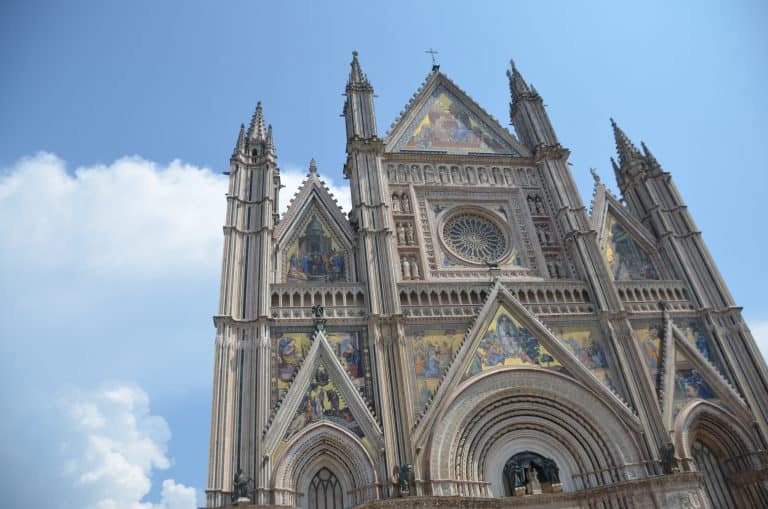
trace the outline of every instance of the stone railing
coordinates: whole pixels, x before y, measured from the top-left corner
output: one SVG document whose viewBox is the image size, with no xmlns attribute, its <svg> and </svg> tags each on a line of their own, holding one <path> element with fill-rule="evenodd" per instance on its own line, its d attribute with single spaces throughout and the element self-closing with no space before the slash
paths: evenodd
<svg viewBox="0 0 768 509">
<path fill-rule="evenodd" d="M 490 286 L 486 284 L 456 282 L 451 284 L 439 283 L 416 283 L 400 284 L 399 289 L 400 301 L 405 317 L 463 317 L 476 315 L 490 293 Z M 561 315 L 590 314 L 595 311 L 585 284 L 578 282 L 548 281 L 546 282 L 533 282 L 505 283 L 505 287 L 512 292 L 519 301 L 537 315 Z"/>
<path fill-rule="evenodd" d="M 661 281 L 650 280 L 646 281 L 622 281 L 616 283 L 619 296 L 627 310 L 634 313 L 656 313 L 660 311 L 659 304 L 663 300 L 667 305 L 667 309 L 671 311 L 690 311 L 695 310 L 694 305 L 690 302 L 687 289 L 682 281 Z"/>
<path fill-rule="evenodd" d="M 358 283 L 332 283 L 319 286 L 286 283 L 270 285 L 271 297 L 272 316 L 276 318 L 299 319 L 309 319 L 313 317 L 312 307 L 319 304 L 325 308 L 325 317 L 330 318 L 357 318 L 365 316 L 366 308 L 365 287 Z"/>
</svg>

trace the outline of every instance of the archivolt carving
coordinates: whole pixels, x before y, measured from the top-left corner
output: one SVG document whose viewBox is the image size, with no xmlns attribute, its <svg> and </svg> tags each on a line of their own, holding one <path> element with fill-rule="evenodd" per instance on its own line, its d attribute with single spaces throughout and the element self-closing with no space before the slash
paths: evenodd
<svg viewBox="0 0 768 509">
<path fill-rule="evenodd" d="M 692 458 L 692 444 L 698 438 L 704 438 L 708 445 L 724 457 L 735 457 L 747 454 L 755 450 L 750 434 L 734 416 L 717 405 L 709 401 L 699 400 L 693 402 L 679 412 L 674 422 L 675 436 L 675 443 L 678 457 Z"/>
<path fill-rule="evenodd" d="M 357 437 L 340 427 L 328 422 L 320 422 L 305 429 L 292 439 L 278 460 L 273 476 L 275 499 L 276 505 L 299 505 L 300 496 L 318 469 L 324 466 L 334 473 L 342 484 L 346 499 L 350 500 L 354 506 L 370 499 L 378 497 L 377 477 L 373 461 Z"/>
<path fill-rule="evenodd" d="M 438 418 L 430 441 L 426 469 L 432 480 L 454 481 L 432 484 L 436 495 L 465 495 L 466 482 L 491 481 L 485 477 L 492 464 L 506 461 L 494 453 L 500 450 L 517 451 L 519 445 L 555 457 L 564 471 L 563 481 L 568 490 L 611 483 L 644 475 L 637 465 L 640 456 L 633 434 L 629 433 L 620 416 L 591 392 L 574 380 L 564 375 L 536 368 L 510 368 L 489 373 L 469 380 L 457 388 L 452 399 Z"/>
</svg>

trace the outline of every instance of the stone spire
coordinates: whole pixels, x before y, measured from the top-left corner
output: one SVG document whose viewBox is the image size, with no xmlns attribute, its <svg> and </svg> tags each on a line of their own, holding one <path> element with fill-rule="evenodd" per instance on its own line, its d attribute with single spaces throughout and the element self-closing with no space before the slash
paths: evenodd
<svg viewBox="0 0 768 509">
<path fill-rule="evenodd" d="M 617 125 L 613 118 L 610 119 L 614 134 L 616 147 L 619 158 L 619 162 L 622 168 L 629 163 L 642 158 L 642 157 L 639 151 L 629 139 L 623 131 Z"/>
<path fill-rule="evenodd" d="M 513 59 L 510 59 L 510 69 L 507 70 L 507 77 L 508 77 L 510 93 L 513 101 L 522 94 L 525 94 L 530 92 L 529 88 L 522 76 L 516 67 Z"/>
<path fill-rule="evenodd" d="M 366 75 L 362 71 L 358 59 L 358 53 L 356 50 L 352 52 L 353 58 L 351 63 L 351 67 L 348 82 L 348 86 L 363 86 L 370 87 L 370 84 L 368 80 Z"/>
<path fill-rule="evenodd" d="M 641 145 L 645 159 L 651 171 L 661 171 L 661 167 L 660 165 L 645 143 L 641 141 Z"/>
<path fill-rule="evenodd" d="M 264 141 L 266 136 L 266 131 L 264 121 L 261 101 L 258 101 L 254 114 L 253 114 L 247 134 L 248 139 L 253 139 L 259 141 Z"/>
</svg>

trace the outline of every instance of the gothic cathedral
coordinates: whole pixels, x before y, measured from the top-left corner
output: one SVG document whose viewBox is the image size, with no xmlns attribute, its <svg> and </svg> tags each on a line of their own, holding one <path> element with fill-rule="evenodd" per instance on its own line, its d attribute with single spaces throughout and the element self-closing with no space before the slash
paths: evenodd
<svg viewBox="0 0 768 509">
<path fill-rule="evenodd" d="M 271 127 L 266 127 L 260 103 L 247 130 L 242 126 L 230 164 L 220 302 L 217 316 L 207 506 L 342 508 L 507 508 L 768 508 L 768 369 L 675 184 L 644 144 L 639 150 L 612 121 L 618 157 L 613 167 L 623 199 L 610 193 L 596 175 L 591 207 L 585 208 L 568 166 L 569 151 L 560 145 L 540 96 L 513 65 L 509 71 L 511 134 L 435 66 L 384 138 L 379 135 L 374 108 L 374 91 L 353 52 L 343 111 L 347 137 L 344 173 L 351 188 L 352 210 L 345 215 L 321 179 L 315 161 L 282 218 L 277 211 L 281 182 Z"/>
</svg>

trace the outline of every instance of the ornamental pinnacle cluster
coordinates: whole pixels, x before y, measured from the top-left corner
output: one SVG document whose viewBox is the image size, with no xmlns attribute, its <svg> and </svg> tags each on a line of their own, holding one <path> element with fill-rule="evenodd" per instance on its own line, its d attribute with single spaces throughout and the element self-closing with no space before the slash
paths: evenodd
<svg viewBox="0 0 768 509">
<path fill-rule="evenodd" d="M 569 151 L 561 146 L 539 95 L 513 63 L 508 71 L 512 134 L 435 66 L 386 135 L 378 134 L 373 88 L 354 52 L 345 92 L 346 159 L 342 170 L 350 185 L 352 209 L 344 214 L 322 180 L 315 160 L 284 215 L 278 214 L 281 183 L 272 131 L 259 104 L 247 129 L 242 125 L 230 163 L 220 301 L 217 315 L 207 507 L 419 508 L 745 508 L 768 507 L 766 439 L 768 432 L 768 374 L 765 363 L 673 180 L 643 143 L 640 150 L 612 120 L 618 158 L 611 163 L 623 199 L 617 199 L 597 178 L 589 211 L 580 197 L 568 164 Z"/>
</svg>

